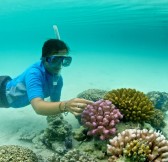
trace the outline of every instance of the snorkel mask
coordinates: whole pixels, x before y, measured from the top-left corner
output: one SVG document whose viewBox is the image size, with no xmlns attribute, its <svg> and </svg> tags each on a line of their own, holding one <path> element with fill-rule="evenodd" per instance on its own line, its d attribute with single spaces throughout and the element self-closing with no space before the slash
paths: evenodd
<svg viewBox="0 0 168 162">
<path fill-rule="evenodd" d="M 59 52 L 57 53 L 54 54 L 54 53 L 50 56 L 43 57 L 40 59 L 48 63 L 51 68 L 63 66 L 64 67 L 66 67 L 70 65 L 72 61 L 72 57 L 66 55 L 66 53 L 62 52 L 57 51 Z M 56 36 L 56 38 L 60 40 L 60 36 L 57 25 L 53 25 L 54 32 Z"/>
<path fill-rule="evenodd" d="M 70 65 L 72 61 L 72 57 L 70 56 L 55 55 L 54 55 L 46 57 L 42 57 L 42 60 L 47 62 L 51 67 L 56 67 L 62 65 L 64 67 L 70 66 Z"/>
</svg>

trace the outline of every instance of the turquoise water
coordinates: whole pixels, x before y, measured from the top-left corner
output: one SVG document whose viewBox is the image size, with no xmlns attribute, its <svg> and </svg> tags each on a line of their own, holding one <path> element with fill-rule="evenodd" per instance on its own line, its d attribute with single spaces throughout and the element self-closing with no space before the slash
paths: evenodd
<svg viewBox="0 0 168 162">
<path fill-rule="evenodd" d="M 146 92 L 153 91 L 164 91 L 168 93 L 168 0 L 94 0 L 90 1 L 82 0 L 51 0 L 47 1 L 41 0 L 7 0 L 1 1 L 0 8 L 0 75 L 8 75 L 14 77 L 21 73 L 29 66 L 40 59 L 42 46 L 45 41 L 50 38 L 55 38 L 54 32 L 52 27 L 55 23 L 58 26 L 61 38 L 69 45 L 73 59 L 71 67 L 63 69 L 62 74 L 64 78 L 64 85 L 61 100 L 68 100 L 77 96 L 77 94 L 90 88 L 95 88 L 107 90 L 118 88 L 134 88 L 140 91 Z M 26 146 L 30 148 L 34 148 L 34 144 L 18 140 L 21 133 L 31 135 L 39 130 L 44 130 L 47 126 L 46 117 L 37 115 L 30 105 L 22 109 L 2 109 L 0 112 L 0 145 L 15 144 Z M 79 127 L 77 121 L 71 113 L 65 119 L 75 128 Z M 168 129 L 166 124 L 165 133 Z"/>
<path fill-rule="evenodd" d="M 168 1 L 164 0 L 159 1 L 155 0 L 128 0 L 124 1 L 118 0 L 94 0 L 90 2 L 82 0 L 78 1 L 72 0 L 57 1 L 59 0 L 43 1 L 24 1 L 18 0 L 14 1 L 8 0 L 0 4 L 0 11 L 0 45 L 0 64 L 1 74 L 8 74 L 14 77 L 23 71 L 25 68 L 39 59 L 41 55 L 41 47 L 46 39 L 55 37 L 52 27 L 54 24 L 58 24 L 59 31 L 62 39 L 69 45 L 73 59 L 73 63 L 71 67 L 63 71 L 65 82 L 69 83 L 71 79 L 76 86 L 80 82 L 86 88 L 96 87 L 103 88 L 130 87 L 139 88 L 143 91 L 155 90 L 168 91 L 167 79 L 168 37 Z M 79 75 L 83 75 L 82 80 L 72 79 Z"/>
</svg>

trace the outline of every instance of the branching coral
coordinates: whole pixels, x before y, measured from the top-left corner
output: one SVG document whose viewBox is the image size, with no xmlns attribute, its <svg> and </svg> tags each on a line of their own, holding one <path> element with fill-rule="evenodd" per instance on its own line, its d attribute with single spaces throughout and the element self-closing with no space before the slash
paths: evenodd
<svg viewBox="0 0 168 162">
<path fill-rule="evenodd" d="M 162 134 L 158 132 L 150 130 L 149 131 L 145 129 L 141 130 L 133 129 L 126 129 L 126 130 L 120 133 L 112 139 L 108 140 L 110 141 L 110 144 L 107 145 L 107 151 L 109 155 L 113 155 L 109 158 L 108 162 L 115 162 L 121 157 L 125 155 L 126 156 L 130 156 L 130 159 L 134 160 L 135 157 L 136 159 L 137 154 L 144 158 L 141 158 L 141 162 L 167 162 L 168 160 L 168 142 Z M 138 144 L 138 147 L 135 147 L 136 143 Z M 129 150 L 130 148 L 130 152 Z"/>
<path fill-rule="evenodd" d="M 152 103 L 143 92 L 137 91 L 134 89 L 130 89 L 123 88 L 119 89 L 110 91 L 105 95 L 104 99 L 112 101 L 112 103 L 116 105 L 124 116 L 124 119 L 128 121 L 134 121 L 138 122 L 145 121 L 151 117 L 151 116 L 154 112 L 154 107 Z"/>
<path fill-rule="evenodd" d="M 147 143 L 145 142 L 147 141 L 139 140 L 133 140 L 126 144 L 126 147 L 125 147 L 123 152 L 124 156 L 125 156 L 134 160 L 135 161 L 139 162 L 143 162 L 146 161 L 146 158 L 149 153 L 151 153 L 151 151 Z"/>
<path fill-rule="evenodd" d="M 88 105 L 83 112 L 81 116 L 81 120 L 84 125 L 85 126 L 89 128 L 88 135 L 95 135 L 100 136 L 100 139 L 103 140 L 107 139 L 113 134 L 115 134 L 116 130 L 115 126 L 123 116 L 121 114 L 118 109 L 116 109 L 115 105 L 113 105 L 110 101 L 101 99 L 103 100 L 101 100 L 96 101 L 93 105 Z"/>
</svg>

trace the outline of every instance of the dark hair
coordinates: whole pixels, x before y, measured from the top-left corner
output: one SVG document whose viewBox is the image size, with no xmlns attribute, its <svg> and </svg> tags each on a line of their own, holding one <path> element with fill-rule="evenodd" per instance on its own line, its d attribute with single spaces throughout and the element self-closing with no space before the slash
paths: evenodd
<svg viewBox="0 0 168 162">
<path fill-rule="evenodd" d="M 42 57 L 45 57 L 50 55 L 53 51 L 58 52 L 61 50 L 65 50 L 66 49 L 69 54 L 69 47 L 62 41 L 58 39 L 50 39 L 46 41 L 46 43 L 45 41 L 43 46 L 42 49 Z"/>
</svg>

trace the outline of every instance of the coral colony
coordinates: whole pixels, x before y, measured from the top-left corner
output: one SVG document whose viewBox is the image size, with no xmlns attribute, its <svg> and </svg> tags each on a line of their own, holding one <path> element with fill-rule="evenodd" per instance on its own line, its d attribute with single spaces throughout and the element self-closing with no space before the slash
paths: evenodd
<svg viewBox="0 0 168 162">
<path fill-rule="evenodd" d="M 154 108 L 153 104 L 143 92 L 138 91 L 134 89 L 128 88 L 120 88 L 122 89 L 118 89 L 107 92 L 104 98 L 105 99 L 110 101 L 117 106 L 117 107 L 124 116 L 124 119 L 127 121 L 139 122 L 146 121 L 154 114 Z"/>
<path fill-rule="evenodd" d="M 120 112 L 111 101 L 101 99 L 97 101 L 92 105 L 87 105 L 81 116 L 81 120 L 84 124 L 85 126 L 89 128 L 88 135 L 97 136 L 99 136 L 101 140 L 103 140 L 107 139 L 112 135 L 116 133 L 116 129 L 115 126 L 123 116 Z"/>
<path fill-rule="evenodd" d="M 55 115 L 47 117 L 48 127 L 39 134 L 30 136 L 31 131 L 21 136 L 20 140 L 27 140 L 32 141 L 35 147 L 42 149 L 52 149 L 53 154 L 42 156 L 39 151 L 35 153 L 29 149 L 18 146 L 14 146 L 10 145 L 6 146 L 0 146 L 0 162 L 15 161 L 28 161 L 32 162 L 43 161 L 51 162 L 55 161 L 66 162 L 88 162 L 96 162 L 105 160 L 109 162 L 168 162 L 168 147 L 167 132 L 164 131 L 164 113 L 161 113 L 160 110 L 164 111 L 167 110 L 168 100 L 167 102 L 168 94 L 163 98 L 162 94 L 153 92 L 148 97 L 142 92 L 129 88 L 122 88 L 106 92 L 93 89 L 85 91 L 86 92 L 79 94 L 80 98 L 84 98 L 93 101 L 94 103 L 86 107 L 80 117 L 78 118 L 81 125 L 79 129 L 72 131 L 72 127 L 64 118 L 62 114 Z M 79 142 L 75 149 L 73 143 L 75 140 Z M 163 134 L 159 131 L 156 131 L 156 129 L 162 130 Z M 160 111 L 154 107 L 159 106 Z M 116 125 L 117 129 L 118 134 L 116 134 Z M 123 122 L 120 122 L 121 118 Z M 99 137 L 97 138 L 91 138 L 93 137 Z M 138 126 L 140 123 L 141 127 Z"/>
<path fill-rule="evenodd" d="M 146 161 L 153 162 L 168 162 L 168 142 L 165 138 L 160 132 L 155 132 L 157 131 L 142 129 L 144 130 L 132 129 L 126 129 L 126 130 L 120 133 L 112 139 L 108 140 L 110 144 L 107 145 L 107 150 L 108 154 L 113 155 L 107 160 L 110 162 L 114 162 L 118 159 L 122 157 L 126 157 L 132 159 L 133 161 L 146 162 Z"/>
</svg>

